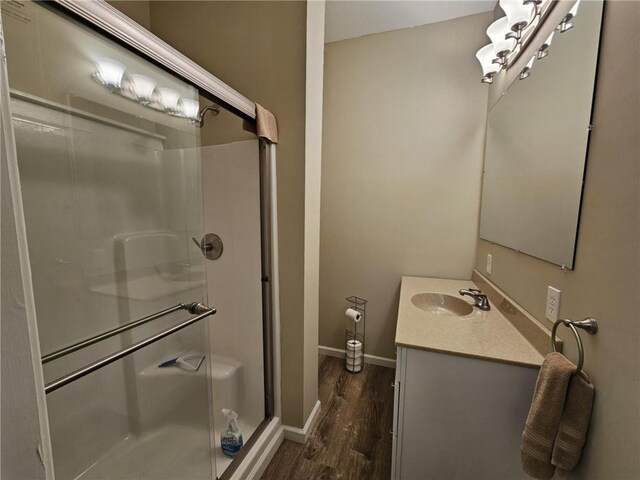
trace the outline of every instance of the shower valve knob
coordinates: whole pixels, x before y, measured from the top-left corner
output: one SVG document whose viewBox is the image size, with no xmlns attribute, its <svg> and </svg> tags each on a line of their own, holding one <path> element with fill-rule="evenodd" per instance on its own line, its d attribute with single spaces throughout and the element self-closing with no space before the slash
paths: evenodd
<svg viewBox="0 0 640 480">
<path fill-rule="evenodd" d="M 207 233 L 200 242 L 194 237 L 192 237 L 192 240 L 201 251 L 206 258 L 210 260 L 217 260 L 222 255 L 223 249 L 223 243 L 220 237 L 213 233 Z"/>
</svg>

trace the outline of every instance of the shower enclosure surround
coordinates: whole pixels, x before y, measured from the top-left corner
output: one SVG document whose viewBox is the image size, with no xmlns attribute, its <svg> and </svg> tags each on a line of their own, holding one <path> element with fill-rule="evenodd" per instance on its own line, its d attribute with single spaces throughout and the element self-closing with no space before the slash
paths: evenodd
<svg viewBox="0 0 640 480">
<path fill-rule="evenodd" d="M 276 450 L 282 438 L 279 416 L 277 318 L 277 293 L 271 285 L 278 280 L 275 250 L 275 147 L 257 139 L 203 147 L 197 127 L 186 119 L 127 98 L 124 82 L 115 95 L 95 73 L 96 65 L 107 57 L 126 68 L 126 74 L 142 74 L 186 99 L 197 102 L 199 95 L 213 98 L 250 121 L 255 114 L 251 102 L 102 2 L 60 2 L 61 8 L 28 2 L 20 5 L 2 4 L 2 25 L 11 98 L 12 117 L 2 119 L 13 124 L 37 317 L 29 319 L 39 338 L 38 357 L 175 305 L 201 302 L 217 308 L 216 316 L 196 323 L 48 394 L 39 419 L 45 426 L 41 442 L 46 475 L 58 478 L 169 478 L 202 479 L 258 476 L 267 457 L 251 445 L 269 444 L 265 451 Z M 44 381 L 49 382 L 185 320 L 189 314 L 180 310 L 44 364 Z M 221 454 L 220 434 L 226 427 L 219 410 L 229 408 L 238 411 L 246 445 L 235 462 Z M 191 239 L 201 239 L 205 232 L 217 233 L 224 241 L 224 255 L 216 261 L 206 261 Z M 168 68 L 166 72 L 63 14 L 70 11 Z M 162 368 L 158 365 L 179 357 L 204 359 L 193 368 L 179 364 Z"/>
</svg>

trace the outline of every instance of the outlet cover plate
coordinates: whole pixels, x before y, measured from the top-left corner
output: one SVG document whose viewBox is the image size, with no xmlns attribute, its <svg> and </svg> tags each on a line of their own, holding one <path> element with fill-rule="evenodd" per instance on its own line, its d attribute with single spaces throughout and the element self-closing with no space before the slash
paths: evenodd
<svg viewBox="0 0 640 480">
<path fill-rule="evenodd" d="M 492 272 L 492 256 L 491 254 L 487 254 L 486 261 L 486 271 L 489 276 Z"/>
<path fill-rule="evenodd" d="M 561 291 L 551 286 L 548 286 L 546 304 L 546 318 L 553 322 L 558 320 L 560 305 L 561 295 Z"/>
</svg>

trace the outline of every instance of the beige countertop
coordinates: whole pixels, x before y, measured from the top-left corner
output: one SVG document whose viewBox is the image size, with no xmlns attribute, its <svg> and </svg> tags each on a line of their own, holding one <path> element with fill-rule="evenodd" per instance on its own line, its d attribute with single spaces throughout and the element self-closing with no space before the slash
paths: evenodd
<svg viewBox="0 0 640 480">
<path fill-rule="evenodd" d="M 482 311 L 474 307 L 473 312 L 461 317 L 427 312 L 413 305 L 411 298 L 418 293 L 441 293 L 464 299 L 468 304 L 474 304 L 470 297 L 461 297 L 457 291 L 464 288 L 479 288 L 472 280 L 452 280 L 403 276 L 402 280 L 395 342 L 397 346 L 428 350 L 525 366 L 540 367 L 544 357 L 491 302 L 491 311 Z"/>
</svg>

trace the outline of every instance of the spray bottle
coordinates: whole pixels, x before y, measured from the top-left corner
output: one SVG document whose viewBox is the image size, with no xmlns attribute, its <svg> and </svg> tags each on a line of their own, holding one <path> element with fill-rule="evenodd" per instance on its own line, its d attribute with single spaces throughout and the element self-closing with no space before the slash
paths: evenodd
<svg viewBox="0 0 640 480">
<path fill-rule="evenodd" d="M 234 411 L 229 409 L 223 408 L 222 411 L 226 418 L 228 423 L 227 428 L 221 434 L 221 448 L 224 455 L 231 458 L 238 454 L 243 445 L 243 437 L 237 421 L 239 415 Z"/>
</svg>

